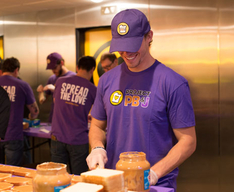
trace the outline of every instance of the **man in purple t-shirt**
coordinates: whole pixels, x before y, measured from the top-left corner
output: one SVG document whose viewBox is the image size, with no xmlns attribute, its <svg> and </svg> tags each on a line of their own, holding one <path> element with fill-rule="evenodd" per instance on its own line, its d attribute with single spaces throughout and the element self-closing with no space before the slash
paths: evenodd
<svg viewBox="0 0 234 192">
<path fill-rule="evenodd" d="M 114 169 L 119 157 L 120 153 L 128 151 L 141 151 L 146 153 L 146 157 L 151 166 L 149 174 L 149 180 L 146 186 L 151 185 L 157 185 L 176 189 L 176 178 L 178 174 L 178 166 L 183 162 L 194 152 L 196 147 L 195 118 L 187 80 L 152 57 L 149 48 L 152 41 L 153 35 L 151 28 L 146 16 L 138 10 L 134 9 L 128 9 L 118 13 L 111 22 L 112 38 L 110 48 L 110 52 L 118 51 L 124 62 L 120 65 L 109 71 L 103 74 L 99 80 L 96 99 L 91 112 L 92 118 L 89 134 L 90 143 L 92 150 L 86 161 L 90 169 L 95 169 L 98 163 L 100 169 L 104 167 Z"/>
<path fill-rule="evenodd" d="M 5 89 L 8 94 L 11 104 L 10 113 L 10 117 L 6 133 L 4 140 L 2 140 L 0 144 L 2 149 L 3 148 L 5 153 L 0 153 L 0 163 L 5 163 L 5 156 L 6 158 L 6 164 L 20 166 L 22 161 L 24 145 L 23 138 L 23 126 L 24 106 L 26 105 L 30 111 L 29 115 L 29 119 L 33 119 L 37 117 L 39 113 L 39 110 L 32 90 L 29 84 L 19 79 L 18 80 L 18 75 L 20 67 L 20 64 L 17 58 L 12 57 L 5 60 L 2 67 L 3 74 L 0 78 L 0 85 Z"/>
<path fill-rule="evenodd" d="M 67 76 L 76 75 L 76 73 L 68 70 L 65 66 L 65 64 L 64 60 L 60 54 L 55 52 L 50 54 L 47 57 L 47 70 L 52 70 L 52 71 L 54 74 L 53 75 L 49 77 L 47 84 L 44 88 L 43 85 L 39 85 L 37 89 L 38 93 L 39 101 L 40 104 L 42 104 L 47 100 L 50 95 L 54 95 L 53 94 L 55 88 L 55 84 L 58 78 L 62 77 L 63 76 Z M 52 101 L 48 122 L 51 123 L 53 114 L 54 103 Z M 45 92 L 45 96 L 44 94 Z"/>
<path fill-rule="evenodd" d="M 69 164 L 71 173 L 78 175 L 88 170 L 86 159 L 89 153 L 88 128 L 88 115 L 91 108 L 94 102 L 96 94 L 96 86 L 91 83 L 90 80 L 93 74 L 93 72 L 96 66 L 95 58 L 89 56 L 85 56 L 80 58 L 77 64 L 77 76 L 62 77 L 57 80 L 53 97 L 54 97 L 54 112 L 52 121 L 51 140 L 51 160 L 54 162 Z"/>
</svg>

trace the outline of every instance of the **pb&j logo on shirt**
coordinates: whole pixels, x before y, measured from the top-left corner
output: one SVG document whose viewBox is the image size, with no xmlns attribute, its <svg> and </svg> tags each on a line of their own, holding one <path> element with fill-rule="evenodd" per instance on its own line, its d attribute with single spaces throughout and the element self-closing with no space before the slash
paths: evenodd
<svg viewBox="0 0 234 192">
<path fill-rule="evenodd" d="M 123 93 L 122 92 L 118 90 L 118 91 L 113 92 L 111 95 L 110 100 L 111 104 L 116 106 L 117 105 L 118 105 L 122 102 L 123 98 Z"/>
<path fill-rule="evenodd" d="M 136 107 L 141 106 L 143 108 L 147 108 L 149 106 L 150 96 L 149 96 L 151 92 L 149 91 L 142 90 L 130 89 L 126 89 L 125 94 L 124 102 L 124 106 L 129 106 Z"/>
</svg>

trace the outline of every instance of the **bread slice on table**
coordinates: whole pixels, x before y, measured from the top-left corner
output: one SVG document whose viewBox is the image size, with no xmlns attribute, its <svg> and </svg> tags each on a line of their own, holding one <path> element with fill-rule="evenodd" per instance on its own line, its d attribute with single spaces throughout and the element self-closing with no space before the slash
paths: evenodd
<svg viewBox="0 0 234 192">
<path fill-rule="evenodd" d="M 0 167 L 0 172 L 3 173 L 9 173 L 13 174 L 14 169 L 18 169 L 19 168 L 15 166 L 3 165 L 1 166 Z"/>
<path fill-rule="evenodd" d="M 77 175 L 73 175 L 72 174 L 71 179 L 72 184 L 75 184 L 79 182 L 82 182 L 82 177 Z"/>
<path fill-rule="evenodd" d="M 11 177 L 13 175 L 10 173 L 0 173 L 0 182 L 4 181 L 5 179 Z"/>
<path fill-rule="evenodd" d="M 88 183 L 92 183 L 96 184 L 103 185 L 104 189 L 104 192 L 109 191 L 107 192 L 111 192 L 124 191 L 124 172 L 119 170 L 107 169 L 96 169 L 94 170 L 93 170 L 81 173 L 82 181 Z"/>
<path fill-rule="evenodd" d="M 21 167 L 17 167 L 17 168 L 13 170 L 13 175 L 15 175 L 25 177 L 30 177 L 31 178 L 35 176 L 36 172 L 36 170 L 28 168 Z"/>
<path fill-rule="evenodd" d="M 104 186 L 95 184 L 89 183 L 88 183 L 81 182 L 77 183 L 64 189 L 60 190 L 60 192 L 103 192 L 103 187 Z"/>
<path fill-rule="evenodd" d="M 24 185 L 22 186 L 15 186 L 13 189 L 14 192 L 33 192 L 33 186 L 31 185 Z"/>
<path fill-rule="evenodd" d="M 3 181 L 11 184 L 13 184 L 15 186 L 28 185 L 32 185 L 32 180 L 31 178 L 17 177 L 18 176 L 14 177 L 7 178 Z"/>
<path fill-rule="evenodd" d="M 13 186 L 13 184 L 8 183 L 4 182 L 0 182 L 0 191 L 5 190 L 10 190 Z"/>
</svg>

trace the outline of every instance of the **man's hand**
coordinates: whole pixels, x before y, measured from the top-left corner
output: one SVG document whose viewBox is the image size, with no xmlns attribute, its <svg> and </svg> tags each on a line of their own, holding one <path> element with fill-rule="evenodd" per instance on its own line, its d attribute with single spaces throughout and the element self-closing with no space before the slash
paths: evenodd
<svg viewBox="0 0 234 192">
<path fill-rule="evenodd" d="M 90 170 L 96 169 L 97 167 L 103 169 L 104 167 L 104 166 L 108 160 L 107 157 L 107 153 L 105 149 L 101 147 L 97 147 L 93 149 L 92 149 L 91 153 L 89 155 L 86 159 L 88 165 Z"/>
<path fill-rule="evenodd" d="M 55 88 L 55 86 L 51 84 L 49 84 L 45 86 L 43 90 L 46 91 L 47 90 L 51 90 L 49 91 L 54 92 Z"/>
<path fill-rule="evenodd" d="M 43 85 L 40 84 L 37 88 L 37 92 L 40 92 L 38 93 L 43 92 Z"/>
<path fill-rule="evenodd" d="M 150 185 L 155 185 L 158 181 L 158 177 L 156 173 L 151 169 L 150 170 Z"/>
</svg>

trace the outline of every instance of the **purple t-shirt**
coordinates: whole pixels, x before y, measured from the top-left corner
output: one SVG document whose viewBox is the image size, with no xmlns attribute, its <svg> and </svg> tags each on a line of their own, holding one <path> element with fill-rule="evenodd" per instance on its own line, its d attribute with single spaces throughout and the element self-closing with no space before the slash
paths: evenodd
<svg viewBox="0 0 234 192">
<path fill-rule="evenodd" d="M 101 76 L 97 90 L 97 95 L 91 113 L 93 117 L 99 120 L 107 120 L 107 142 L 106 147 L 108 158 L 106 168 L 110 168 L 114 169 L 119 157 L 120 153 L 128 151 L 141 151 L 145 153 L 148 161 L 150 162 L 151 166 L 167 155 L 170 149 L 174 146 L 177 141 L 172 128 L 181 128 L 190 127 L 195 125 L 195 120 L 188 82 L 181 76 L 172 70 L 156 60 L 154 64 L 149 68 L 141 72 L 131 72 L 124 63 L 118 66 Z M 175 178 L 178 174 L 178 168 L 165 177 Z"/>
<path fill-rule="evenodd" d="M 97 88 L 88 80 L 78 76 L 72 76 L 68 77 L 62 77 L 57 80 L 55 89 L 53 97 L 55 98 L 54 107 L 54 112 L 52 122 L 52 128 L 51 133 L 56 137 L 58 141 L 68 144 L 73 145 L 80 145 L 88 143 L 88 114 L 94 102 L 96 96 L 96 92 Z"/>
<path fill-rule="evenodd" d="M 76 75 L 76 73 L 71 71 L 68 71 L 67 73 L 62 76 L 59 76 L 59 77 L 55 75 L 55 74 L 49 77 L 47 84 L 47 85 L 50 84 L 54 85 L 55 87 L 57 79 L 61 78 L 60 77 L 71 76 Z M 52 101 L 51 108 L 48 122 L 51 122 L 52 120 L 53 112 L 54 104 Z M 54 93 L 49 90 L 48 90 L 44 92 L 48 95 L 54 95 L 52 94 Z"/>
<path fill-rule="evenodd" d="M 23 124 L 22 126 L 24 111 L 24 106 L 27 105 L 33 104 L 35 102 L 35 98 L 32 90 L 29 84 L 15 77 L 7 75 L 5 75 L 0 77 L 0 86 L 1 86 L 7 91 L 9 98 L 11 102 L 10 117 L 4 141 L 15 140 L 23 140 Z"/>
</svg>

